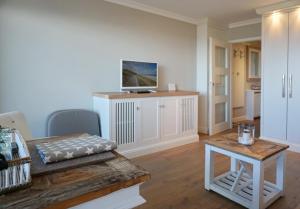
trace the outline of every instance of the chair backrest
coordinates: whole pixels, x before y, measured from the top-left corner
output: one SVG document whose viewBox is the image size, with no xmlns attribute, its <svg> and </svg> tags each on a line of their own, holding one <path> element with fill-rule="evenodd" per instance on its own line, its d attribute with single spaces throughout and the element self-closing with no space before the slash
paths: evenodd
<svg viewBox="0 0 300 209">
<path fill-rule="evenodd" d="M 4 127 L 14 128 L 18 130 L 21 134 L 25 140 L 32 140 L 32 135 L 28 127 L 24 114 L 20 112 L 14 111 L 16 112 L 11 112 L 0 114 L 0 125 Z"/>
<path fill-rule="evenodd" d="M 88 133 L 88 134 L 101 136 L 101 132 L 100 121 L 98 114 L 92 111 L 87 110 L 75 109 L 71 109 L 69 110 L 62 110 L 54 112 L 48 117 L 47 124 L 47 136 L 59 136 L 78 133 Z"/>
</svg>

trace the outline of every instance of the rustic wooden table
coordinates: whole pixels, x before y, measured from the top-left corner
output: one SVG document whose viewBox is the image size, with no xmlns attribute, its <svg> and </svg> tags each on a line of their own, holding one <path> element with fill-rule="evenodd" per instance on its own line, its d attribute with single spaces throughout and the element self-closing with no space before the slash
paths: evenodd
<svg viewBox="0 0 300 209">
<path fill-rule="evenodd" d="M 257 140 L 253 145 L 249 146 L 242 145 L 237 142 L 237 135 L 234 134 L 230 137 L 222 137 L 222 136 L 211 139 L 205 141 L 205 189 L 214 191 L 248 208 L 255 209 L 262 209 L 267 207 L 277 199 L 284 195 L 285 165 L 285 152 L 289 145 L 278 144 L 263 140 Z M 231 167 L 229 171 L 217 177 L 214 176 L 214 152 L 229 156 L 231 159 Z M 276 172 L 276 182 L 272 183 L 268 181 L 264 181 L 264 165 L 271 160 L 276 160 L 277 165 Z M 239 171 L 238 169 L 238 165 L 240 165 Z"/>
<path fill-rule="evenodd" d="M 132 208 L 146 201 L 139 195 L 139 185 L 150 179 L 150 174 L 142 168 L 133 164 L 129 160 L 115 152 L 115 158 L 102 162 L 70 169 L 63 171 L 37 176 L 32 178 L 32 186 L 28 188 L 0 196 L 0 208 L 11 209 L 29 209 L 53 208 L 58 209 L 74 207 L 75 208 L 114 208 L 119 207 Z"/>
</svg>

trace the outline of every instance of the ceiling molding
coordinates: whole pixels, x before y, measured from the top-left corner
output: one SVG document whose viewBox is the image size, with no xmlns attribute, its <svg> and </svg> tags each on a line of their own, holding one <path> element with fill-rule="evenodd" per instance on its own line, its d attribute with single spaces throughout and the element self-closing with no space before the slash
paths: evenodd
<svg viewBox="0 0 300 209">
<path fill-rule="evenodd" d="M 229 40 L 229 43 L 237 43 L 248 42 L 257 41 L 261 40 L 261 36 L 254 36 L 256 37 L 252 37 L 240 39 Z"/>
<path fill-rule="evenodd" d="M 166 17 L 173 19 L 179 20 L 185 22 L 197 25 L 200 22 L 198 21 L 200 20 L 189 17 L 181 15 L 165 10 L 150 6 L 140 3 L 136 2 L 132 0 L 104 0 L 104 1 L 120 5 L 132 8 L 150 13 Z"/>
<path fill-rule="evenodd" d="M 228 25 L 228 28 L 232 29 L 233 28 L 241 27 L 255 24 L 261 23 L 261 18 L 252 18 L 254 19 L 250 19 L 248 20 L 242 21 L 231 23 Z"/>
<path fill-rule="evenodd" d="M 300 0 L 288 0 L 290 1 L 285 1 L 274 4 L 269 5 L 256 9 L 256 13 L 260 15 L 262 15 L 276 11 L 284 10 L 288 10 L 293 8 L 300 7 Z"/>
</svg>

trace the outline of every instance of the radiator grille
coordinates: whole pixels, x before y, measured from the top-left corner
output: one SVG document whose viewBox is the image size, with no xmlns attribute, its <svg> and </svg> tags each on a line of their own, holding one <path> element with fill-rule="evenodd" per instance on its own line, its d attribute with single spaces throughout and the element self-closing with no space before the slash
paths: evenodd
<svg viewBox="0 0 300 209">
<path fill-rule="evenodd" d="M 134 135 L 135 131 L 134 129 L 135 125 L 134 126 L 135 120 L 134 121 L 135 115 L 135 107 L 134 102 L 120 102 L 116 103 L 116 139 L 117 145 L 121 145 L 134 143 L 134 139 L 135 139 Z"/>
<path fill-rule="evenodd" d="M 194 98 L 186 98 L 182 99 L 182 132 L 189 132 L 194 130 L 195 128 L 195 105 L 194 101 L 195 102 Z"/>
</svg>

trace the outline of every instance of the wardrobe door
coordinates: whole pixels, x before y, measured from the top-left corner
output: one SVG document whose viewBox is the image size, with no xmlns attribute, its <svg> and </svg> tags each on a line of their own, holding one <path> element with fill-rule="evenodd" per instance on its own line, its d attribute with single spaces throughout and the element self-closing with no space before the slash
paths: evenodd
<svg viewBox="0 0 300 209">
<path fill-rule="evenodd" d="M 277 13 L 269 16 L 263 17 L 262 55 L 262 66 L 263 70 L 262 79 L 262 112 L 261 131 L 262 129 L 261 137 L 275 139 L 286 140 L 286 127 L 287 121 L 286 117 L 287 109 L 287 79 L 288 45 L 288 13 Z"/>
<path fill-rule="evenodd" d="M 287 138 L 289 142 L 296 143 L 300 143 L 300 84 L 300 10 L 295 11 L 289 14 L 289 45 L 288 80 L 288 113 L 287 134 Z"/>
</svg>

